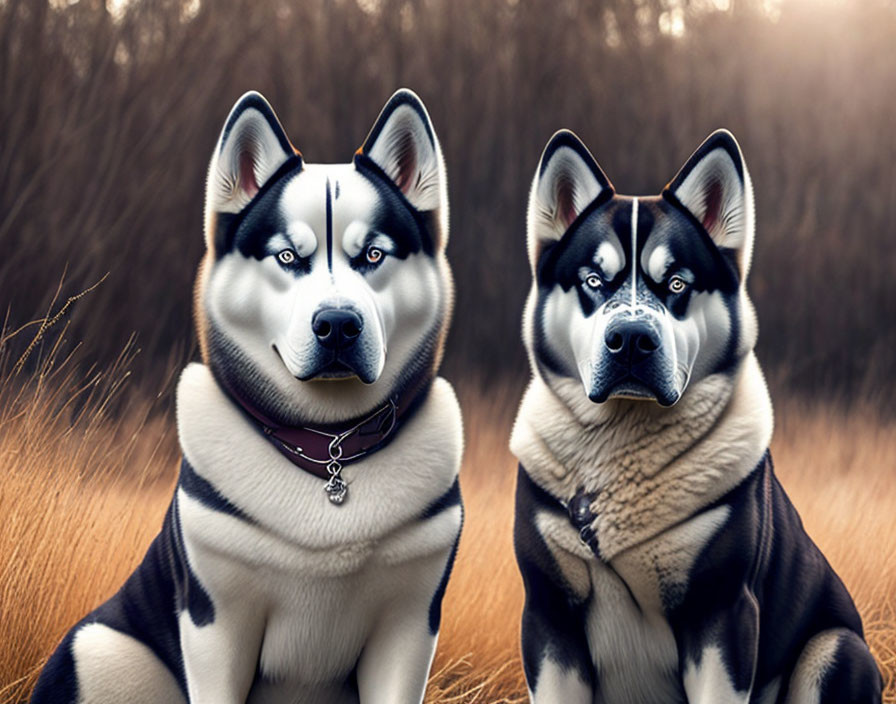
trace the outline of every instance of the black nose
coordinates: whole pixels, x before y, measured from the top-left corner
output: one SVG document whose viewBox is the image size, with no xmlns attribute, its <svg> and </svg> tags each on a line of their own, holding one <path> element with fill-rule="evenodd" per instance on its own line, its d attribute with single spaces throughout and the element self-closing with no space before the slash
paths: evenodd
<svg viewBox="0 0 896 704">
<path fill-rule="evenodd" d="M 615 358 L 622 360 L 628 359 L 632 362 L 638 362 L 650 356 L 659 346 L 659 335 L 652 327 L 642 322 L 634 321 L 621 321 L 609 325 L 605 334 L 605 343 L 608 350 Z"/>
<path fill-rule="evenodd" d="M 345 349 L 353 345 L 362 331 L 363 323 L 359 315 L 349 310 L 341 309 L 324 309 L 316 312 L 312 319 L 312 329 L 320 345 L 326 349 L 335 350 Z"/>
</svg>

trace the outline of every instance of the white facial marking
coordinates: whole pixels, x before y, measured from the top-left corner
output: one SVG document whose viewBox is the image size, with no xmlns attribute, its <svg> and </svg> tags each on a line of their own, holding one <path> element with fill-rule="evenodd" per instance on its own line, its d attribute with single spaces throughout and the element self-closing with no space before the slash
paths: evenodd
<svg viewBox="0 0 896 704">
<path fill-rule="evenodd" d="M 396 251 L 394 242 L 391 238 L 383 234 L 378 234 L 371 240 L 371 245 L 379 249 L 388 254 L 392 254 Z"/>
<path fill-rule="evenodd" d="M 319 257 L 326 257 L 326 223 L 323 211 L 319 206 L 320 196 L 326 175 L 315 169 L 310 169 L 306 166 L 302 172 L 288 182 L 283 189 L 279 203 L 280 213 L 287 225 L 286 230 L 297 246 L 299 244 L 310 253 L 314 253 Z"/>
<path fill-rule="evenodd" d="M 638 199 L 634 197 L 632 206 L 631 227 L 631 263 L 632 267 L 631 282 L 631 306 L 634 310 L 636 306 L 637 270 L 637 261 L 636 254 L 638 215 Z"/>
<path fill-rule="evenodd" d="M 290 237 L 282 233 L 278 233 L 270 238 L 268 242 L 267 248 L 269 252 L 278 252 L 287 249 L 295 249 L 295 245 Z"/>
<path fill-rule="evenodd" d="M 651 253 L 648 260 L 647 269 L 648 273 L 655 282 L 659 282 L 663 280 L 673 260 L 671 253 L 666 245 L 658 245 Z"/>
<path fill-rule="evenodd" d="M 363 244 L 368 232 L 368 226 L 364 223 L 360 221 L 353 221 L 345 229 L 343 236 L 343 249 L 348 256 L 352 258 L 356 257 L 360 252 Z"/>
<path fill-rule="evenodd" d="M 611 281 L 619 272 L 623 266 L 622 258 L 616 247 L 608 241 L 604 241 L 599 246 L 596 252 L 593 260 L 596 266 L 601 269 L 606 279 Z"/>
<path fill-rule="evenodd" d="M 292 222 L 287 225 L 286 232 L 297 254 L 301 257 L 305 258 L 311 256 L 315 251 L 317 247 L 317 240 L 313 230 L 305 222 Z"/>
<path fill-rule="evenodd" d="M 587 388 L 591 378 L 592 354 L 598 335 L 602 335 L 606 324 L 606 317 L 602 314 L 604 305 L 590 319 L 583 316 L 578 296 L 575 289 L 564 292 L 561 287 L 555 287 L 545 301 L 543 311 L 543 325 L 546 343 L 557 357 L 565 361 L 570 367 L 578 370 Z"/>
</svg>

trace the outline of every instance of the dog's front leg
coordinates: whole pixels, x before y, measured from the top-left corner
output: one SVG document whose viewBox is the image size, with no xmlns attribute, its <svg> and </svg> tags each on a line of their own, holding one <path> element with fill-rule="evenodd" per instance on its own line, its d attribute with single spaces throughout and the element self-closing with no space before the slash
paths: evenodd
<svg viewBox="0 0 896 704">
<path fill-rule="evenodd" d="M 540 514 L 544 525 L 549 523 L 557 532 L 570 531 L 566 515 L 558 503 L 548 500 L 520 465 L 518 476 L 514 533 L 515 552 L 526 593 L 526 599 L 522 619 L 522 651 L 524 671 L 531 701 L 535 704 L 591 704 L 594 694 L 594 666 L 585 631 L 587 608 L 587 570 L 581 559 L 557 547 L 553 551 L 537 522 Z M 570 572 L 579 574 L 579 589 L 574 588 L 567 577 Z M 559 561 L 570 571 L 564 571 Z"/>
<path fill-rule="evenodd" d="M 409 704 L 422 702 L 430 668 L 435 651 L 441 615 L 441 602 L 455 556 L 457 545 L 457 541 L 451 550 L 419 558 L 394 570 L 399 586 L 386 607 L 371 606 L 380 610 L 374 629 L 365 645 L 357 666 L 357 677 L 361 704 L 388 704 L 398 702 Z M 459 541 L 460 523 L 460 511 L 456 517 L 445 515 L 446 529 L 455 531 Z"/>
<path fill-rule="evenodd" d="M 402 613 L 391 612 L 388 617 L 393 622 L 380 624 L 372 638 L 366 644 L 358 665 L 357 676 L 361 704 L 386 704 L 390 702 L 401 702 L 411 704 L 422 702 L 429 670 L 436 647 L 437 635 L 431 632 L 428 625 L 428 615 L 424 609 L 412 607 Z"/>
<path fill-rule="evenodd" d="M 689 704 L 745 704 L 750 701 L 756 667 L 759 631 L 759 607 L 754 595 L 745 585 L 735 601 L 694 622 L 684 624 L 678 638 L 682 679 Z"/>
<path fill-rule="evenodd" d="M 263 634 L 263 619 L 247 604 L 218 604 L 216 605 L 214 622 L 199 626 L 192 621 L 188 612 L 181 614 L 181 642 L 190 704 L 244 704 L 254 680 Z"/>
<path fill-rule="evenodd" d="M 523 664 L 530 700 L 534 704 L 553 704 L 559 702 L 566 704 L 591 704 L 594 690 L 594 673 L 583 628 L 569 629 L 570 621 L 565 619 L 559 622 L 555 621 L 558 615 L 553 609 L 549 612 L 527 604 L 523 614 L 522 637 Z"/>
</svg>

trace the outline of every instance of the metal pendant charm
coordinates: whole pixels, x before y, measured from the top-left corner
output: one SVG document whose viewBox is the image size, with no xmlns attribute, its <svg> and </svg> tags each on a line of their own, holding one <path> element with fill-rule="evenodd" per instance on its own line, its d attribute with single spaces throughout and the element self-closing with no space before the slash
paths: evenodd
<svg viewBox="0 0 896 704">
<path fill-rule="evenodd" d="M 348 492 L 347 484 L 343 481 L 340 475 L 342 467 L 339 463 L 334 460 L 329 463 L 327 467 L 330 477 L 324 488 L 327 493 L 329 501 L 335 505 L 340 505 L 344 502 Z"/>
<path fill-rule="evenodd" d="M 591 507 L 598 494 L 594 492 L 585 492 L 584 488 L 580 488 L 567 506 L 570 521 L 579 533 L 579 540 L 591 549 L 594 554 L 600 558 L 598 537 L 593 526 L 594 522 L 597 517 L 592 511 Z"/>
<path fill-rule="evenodd" d="M 348 489 L 344 481 L 335 476 L 330 478 L 325 486 L 325 489 L 328 495 L 330 502 L 336 505 L 341 505 L 344 501 L 347 495 Z"/>
</svg>

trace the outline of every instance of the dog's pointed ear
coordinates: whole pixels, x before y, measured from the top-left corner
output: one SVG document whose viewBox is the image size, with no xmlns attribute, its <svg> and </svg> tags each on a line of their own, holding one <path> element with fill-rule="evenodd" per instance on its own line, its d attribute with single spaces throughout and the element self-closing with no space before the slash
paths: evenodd
<svg viewBox="0 0 896 704">
<path fill-rule="evenodd" d="M 409 203 L 422 212 L 444 209 L 447 203 L 447 186 L 441 150 L 429 116 L 423 103 L 415 93 L 407 89 L 399 89 L 387 102 L 362 145 L 356 153 L 356 160 L 365 157 L 374 162 L 405 196 Z"/>
<path fill-rule="evenodd" d="M 270 104 L 258 92 L 249 92 L 242 96 L 233 107 L 226 121 L 214 151 L 209 169 L 206 193 L 206 216 L 216 213 L 239 213 L 252 199 L 271 176 L 291 157 L 302 156 L 292 147 Z"/>
<path fill-rule="evenodd" d="M 561 130 L 554 134 L 543 151 L 530 192 L 527 217 L 527 240 L 530 262 L 534 268 L 545 246 L 560 239 L 580 214 L 599 198 L 603 200 L 612 197 L 614 188 L 587 148 L 575 134 L 568 130 Z"/>
<path fill-rule="evenodd" d="M 706 231 L 717 247 L 734 253 L 741 280 L 745 279 L 749 269 L 754 237 L 754 206 L 751 180 L 738 143 L 730 132 L 720 129 L 711 134 L 698 148 L 663 192 L 664 197 L 684 207 Z"/>
</svg>

